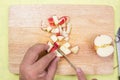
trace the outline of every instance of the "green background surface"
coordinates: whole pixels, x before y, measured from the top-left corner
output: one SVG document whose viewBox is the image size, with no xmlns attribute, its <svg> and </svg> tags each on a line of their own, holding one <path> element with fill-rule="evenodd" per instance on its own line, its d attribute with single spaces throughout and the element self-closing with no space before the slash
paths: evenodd
<svg viewBox="0 0 120 80">
<path fill-rule="evenodd" d="M 28 4 L 26 5 L 35 4 L 72 4 L 89 5 L 105 5 L 112 6 L 114 8 L 115 18 L 114 17 L 115 23 L 115 30 L 114 28 L 115 34 L 117 30 L 120 25 L 120 0 L 0 0 L 0 80 L 19 80 L 19 76 L 14 74 L 10 73 L 8 69 L 8 17 L 9 7 L 12 5 L 16 5 L 20 4 L 18 5 Z M 116 68 L 115 70 L 114 68 L 114 73 L 109 75 L 86 75 L 88 80 L 93 80 L 91 79 L 95 78 L 99 80 L 118 80 L 118 68 Z M 64 76 L 56 75 L 55 78 L 55 80 L 77 80 L 77 77 L 75 76 Z M 117 66 L 117 59 L 116 52 L 115 50 L 114 63 L 114 67 Z"/>
</svg>

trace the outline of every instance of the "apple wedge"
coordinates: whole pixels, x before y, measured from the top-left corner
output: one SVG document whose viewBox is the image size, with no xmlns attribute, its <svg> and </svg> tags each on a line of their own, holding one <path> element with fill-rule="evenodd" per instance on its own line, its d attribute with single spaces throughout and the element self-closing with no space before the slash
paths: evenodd
<svg viewBox="0 0 120 80">
<path fill-rule="evenodd" d="M 49 47 L 47 51 L 48 52 L 50 52 L 51 48 L 52 50 L 53 45 L 50 41 L 47 43 Z"/>
<path fill-rule="evenodd" d="M 65 38 L 63 36 L 59 36 L 57 37 L 59 41 L 61 41 Z"/>
<path fill-rule="evenodd" d="M 69 48 L 71 46 L 69 42 L 65 42 L 67 43 L 63 44 L 64 47 Z"/>
<path fill-rule="evenodd" d="M 112 54 L 114 50 L 113 46 L 107 46 L 103 48 L 98 48 L 97 50 L 97 54 L 102 57 L 106 57 L 111 55 Z"/>
<path fill-rule="evenodd" d="M 56 49 L 55 52 L 57 56 L 58 57 L 62 57 L 62 56 Z"/>
<path fill-rule="evenodd" d="M 95 48 L 97 55 L 99 55 L 101 57 L 107 57 L 111 55 L 114 51 L 114 48 L 112 44 L 113 41 L 111 37 L 107 35 L 100 35 L 96 37 L 94 41 Z"/>
<path fill-rule="evenodd" d="M 64 46 L 61 46 L 60 49 L 65 55 L 67 55 L 71 53 L 71 50 L 70 50 Z"/>
<path fill-rule="evenodd" d="M 78 53 L 79 49 L 79 48 L 80 47 L 76 46 L 71 48 L 71 52 L 75 54 Z"/>
<path fill-rule="evenodd" d="M 56 29 L 52 29 L 51 33 L 59 33 L 59 31 L 60 33 L 59 28 L 54 28 Z"/>
<path fill-rule="evenodd" d="M 50 37 L 53 42 L 56 42 L 58 40 L 56 35 L 53 35 Z"/>
</svg>

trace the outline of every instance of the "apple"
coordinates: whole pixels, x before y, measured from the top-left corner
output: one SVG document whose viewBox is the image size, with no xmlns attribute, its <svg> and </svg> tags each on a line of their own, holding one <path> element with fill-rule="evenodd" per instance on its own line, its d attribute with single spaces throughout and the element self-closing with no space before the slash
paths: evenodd
<svg viewBox="0 0 120 80">
<path fill-rule="evenodd" d="M 70 34 L 68 33 L 70 33 L 72 28 L 70 23 L 67 24 L 67 29 L 66 33 Z"/>
<path fill-rule="evenodd" d="M 111 55 L 114 51 L 114 47 L 112 46 L 105 46 L 107 47 L 99 48 L 97 50 L 97 54 L 102 57 L 106 57 Z"/>
<path fill-rule="evenodd" d="M 58 25 L 59 21 L 57 16 L 52 16 L 53 20 L 56 25 Z"/>
<path fill-rule="evenodd" d="M 58 40 L 56 35 L 53 35 L 50 37 L 53 42 L 56 42 Z"/>
<path fill-rule="evenodd" d="M 67 55 L 71 53 L 71 50 L 70 50 L 64 46 L 61 46 L 60 49 L 65 55 Z"/>
<path fill-rule="evenodd" d="M 69 42 L 67 42 L 64 44 L 62 45 L 65 46 L 67 48 L 69 48 L 71 46 Z"/>
<path fill-rule="evenodd" d="M 65 38 L 63 36 L 59 36 L 57 37 L 59 41 L 61 41 Z"/>
<path fill-rule="evenodd" d="M 71 52 L 76 54 L 77 52 L 78 54 L 79 48 L 80 47 L 76 46 L 71 48 Z"/>
<path fill-rule="evenodd" d="M 48 26 L 47 28 L 47 32 L 50 32 L 52 29 L 52 27 Z"/>
<path fill-rule="evenodd" d="M 100 35 L 96 37 L 94 41 L 94 44 L 96 52 L 100 57 L 107 57 L 111 55 L 112 55 L 113 51 L 114 53 L 114 48 L 112 44 L 113 41 L 111 37 L 107 35 Z"/>
<path fill-rule="evenodd" d="M 51 48 L 52 50 L 53 45 L 50 41 L 47 43 L 49 46 L 49 47 L 47 51 L 48 52 L 50 52 Z"/>
<path fill-rule="evenodd" d="M 55 52 L 57 56 L 58 57 L 62 57 L 62 55 L 57 51 L 59 50 L 55 50 Z"/>
<path fill-rule="evenodd" d="M 59 31 L 60 33 L 59 28 L 54 28 L 56 29 L 52 29 L 51 33 L 59 33 Z"/>
</svg>

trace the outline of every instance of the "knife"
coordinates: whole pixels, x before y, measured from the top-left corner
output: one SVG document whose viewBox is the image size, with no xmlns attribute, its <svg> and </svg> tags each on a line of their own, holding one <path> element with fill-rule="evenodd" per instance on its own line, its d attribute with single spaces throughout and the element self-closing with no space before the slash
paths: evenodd
<svg viewBox="0 0 120 80">
<path fill-rule="evenodd" d="M 60 49 L 57 49 L 58 51 L 63 57 L 70 65 L 76 72 L 76 68 L 73 64 L 67 57 Z"/>
<path fill-rule="evenodd" d="M 116 38 L 116 43 L 118 56 L 118 65 L 119 67 L 118 66 L 119 71 L 118 72 L 119 76 L 119 80 L 120 80 L 120 29 L 119 27 Z"/>
</svg>

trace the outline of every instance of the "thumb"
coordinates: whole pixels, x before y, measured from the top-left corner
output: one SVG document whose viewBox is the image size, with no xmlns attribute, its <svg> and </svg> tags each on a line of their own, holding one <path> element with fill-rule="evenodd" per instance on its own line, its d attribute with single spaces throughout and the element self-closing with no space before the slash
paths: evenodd
<svg viewBox="0 0 120 80">
<path fill-rule="evenodd" d="M 87 80 L 84 73 L 81 69 L 82 68 L 78 68 L 76 69 L 78 80 Z"/>
</svg>

